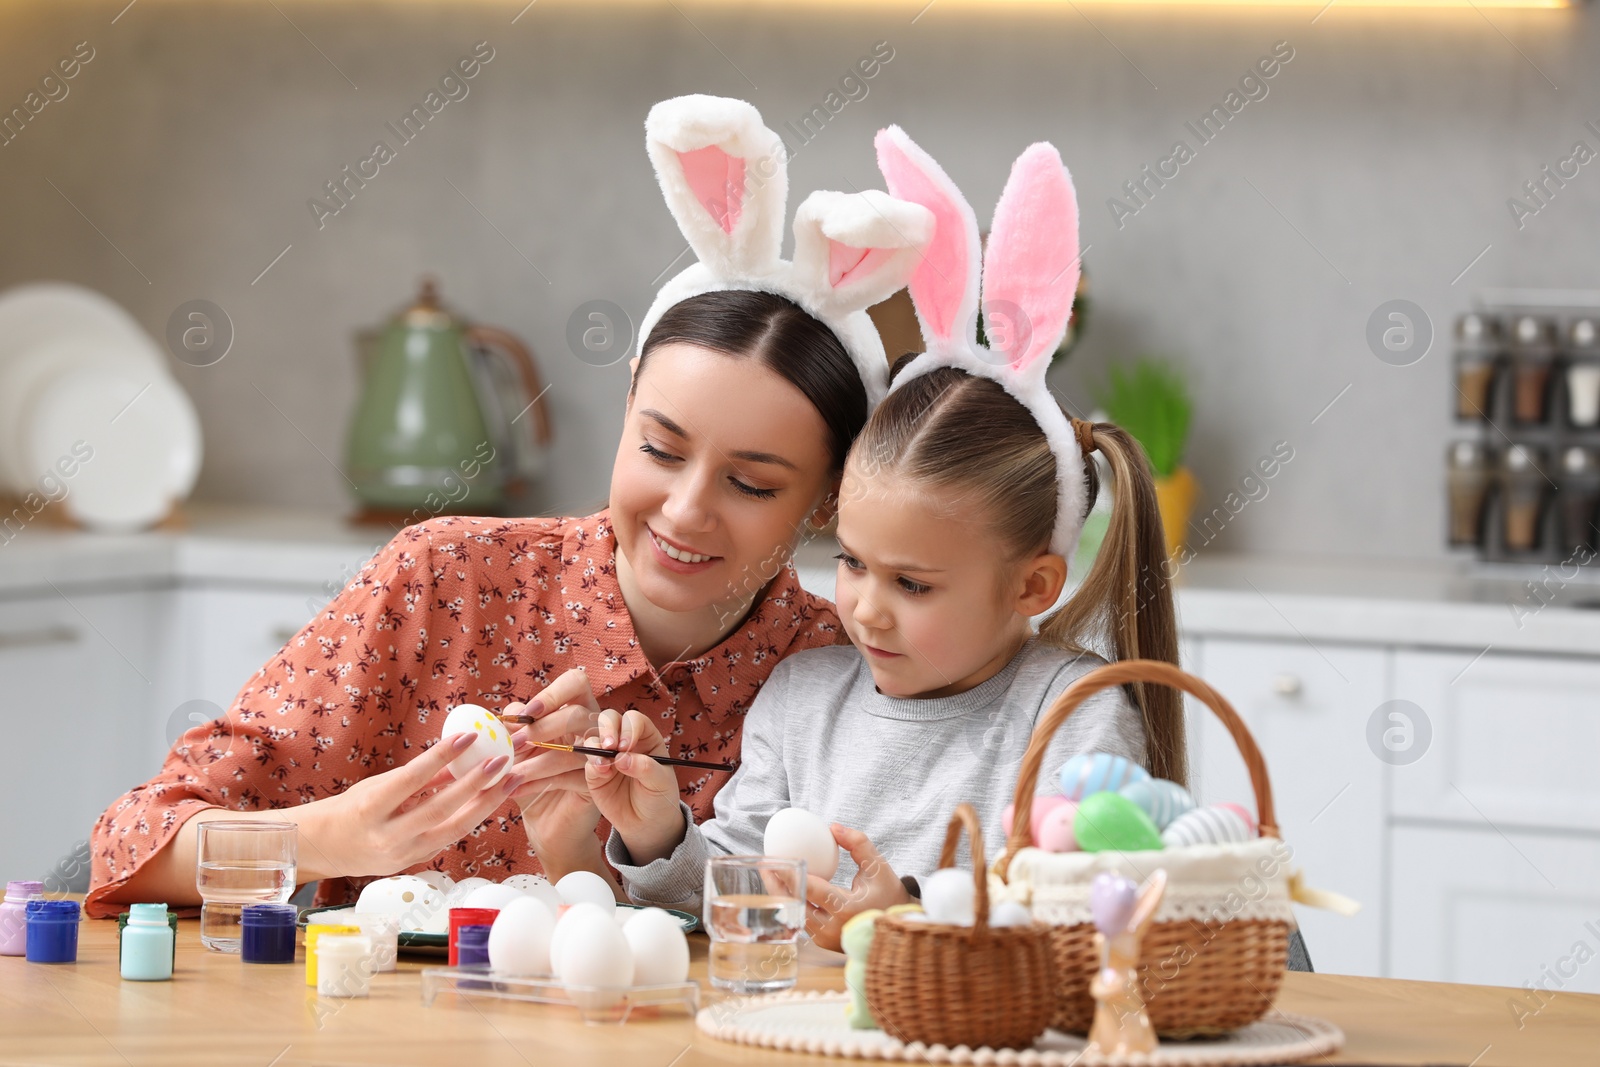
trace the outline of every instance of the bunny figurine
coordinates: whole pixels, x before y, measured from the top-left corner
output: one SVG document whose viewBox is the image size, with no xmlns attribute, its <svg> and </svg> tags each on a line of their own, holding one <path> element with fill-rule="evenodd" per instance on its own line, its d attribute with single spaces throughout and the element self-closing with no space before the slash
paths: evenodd
<svg viewBox="0 0 1600 1067">
<path fill-rule="evenodd" d="M 1165 894 L 1167 871 L 1158 868 L 1140 889 L 1124 876 L 1105 871 L 1096 876 L 1090 888 L 1090 904 L 1097 932 L 1095 940 L 1102 964 L 1089 986 L 1096 1006 L 1087 1046 L 1103 1055 L 1117 1057 L 1154 1052 L 1158 1043 L 1138 986 L 1137 971 L 1143 939 Z"/>
</svg>

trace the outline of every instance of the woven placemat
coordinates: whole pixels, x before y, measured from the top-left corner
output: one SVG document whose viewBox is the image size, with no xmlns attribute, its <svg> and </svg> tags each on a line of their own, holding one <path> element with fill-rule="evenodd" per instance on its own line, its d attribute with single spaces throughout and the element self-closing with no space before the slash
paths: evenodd
<svg viewBox="0 0 1600 1067">
<path fill-rule="evenodd" d="M 718 1040 L 772 1049 L 847 1058 L 939 1063 L 1041 1067 L 1222 1067 L 1295 1063 L 1337 1051 L 1345 1040 L 1339 1027 L 1322 1019 L 1276 1012 L 1223 1038 L 1164 1043 L 1151 1055 L 1112 1057 L 1085 1054 L 1086 1038 L 1049 1031 L 1028 1050 L 933 1046 L 901 1042 L 879 1030 L 852 1030 L 844 1019 L 848 995 L 834 992 L 793 992 L 754 997 L 729 998 L 698 1011 L 697 1027 Z"/>
</svg>

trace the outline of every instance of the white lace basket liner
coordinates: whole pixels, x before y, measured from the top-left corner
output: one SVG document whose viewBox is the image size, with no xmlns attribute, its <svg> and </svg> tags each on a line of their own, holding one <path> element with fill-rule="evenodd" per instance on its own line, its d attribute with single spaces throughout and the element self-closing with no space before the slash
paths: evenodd
<svg viewBox="0 0 1600 1067">
<path fill-rule="evenodd" d="M 1295 924 L 1291 909 L 1290 850 L 1279 838 L 1270 782 L 1262 755 L 1245 725 L 1230 704 L 1208 684 L 1167 662 L 1135 659 L 1112 663 L 1083 675 L 1064 692 L 1039 720 L 1022 763 L 1015 791 L 1013 825 L 1004 851 L 992 867 L 996 898 L 1026 902 L 1036 919 L 1049 923 L 1060 988 L 1053 1028 L 1072 1033 L 1087 1032 L 1095 1008 L 1087 987 L 1099 963 L 1088 899 L 1091 881 L 1099 871 L 1115 871 L 1140 882 L 1158 867 L 1168 872 L 1166 897 L 1144 942 L 1140 967 L 1141 988 L 1155 1029 L 1162 1037 L 1226 1033 L 1256 1022 L 1270 1010 L 1287 966 L 1288 937 Z M 1049 742 L 1066 718 L 1094 692 L 1129 683 L 1169 685 L 1193 696 L 1218 716 L 1234 739 L 1250 775 L 1258 813 L 1259 839 L 1245 843 L 1195 846 L 1150 851 L 1052 854 L 1031 847 L 1031 804 Z"/>
</svg>

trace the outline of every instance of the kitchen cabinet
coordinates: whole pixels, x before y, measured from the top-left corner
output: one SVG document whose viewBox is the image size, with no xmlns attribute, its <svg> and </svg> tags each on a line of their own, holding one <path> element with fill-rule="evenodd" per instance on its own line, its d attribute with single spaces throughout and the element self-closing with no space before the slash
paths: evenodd
<svg viewBox="0 0 1600 1067">
<path fill-rule="evenodd" d="M 1507 989 L 1507 1010 L 1525 1019 L 1540 1006 L 1540 995 L 1524 991 L 1527 986 L 1553 991 L 1600 993 L 1600 839 L 1568 834 L 1495 829 L 1480 820 L 1475 826 L 1397 826 L 1392 833 L 1393 887 L 1389 969 L 1391 977 L 1523 987 Z"/>
<path fill-rule="evenodd" d="M 1310 885 L 1339 892 L 1363 903 L 1353 918 L 1306 907 L 1295 908 L 1313 963 L 1320 972 L 1381 976 L 1384 881 L 1384 764 L 1367 747 L 1365 728 L 1369 716 L 1384 700 L 1388 653 L 1382 649 L 1207 637 L 1194 642 L 1201 648 L 1199 673 L 1231 703 L 1245 721 L 1262 752 L 1270 774 L 1281 834 L 1294 853 L 1293 866 L 1304 870 Z M 1214 714 L 1191 717 L 1191 736 L 1197 740 L 1193 775 L 1198 803 L 1235 801 L 1255 809 L 1248 773 L 1231 737 Z"/>
<path fill-rule="evenodd" d="M 229 706 L 245 683 L 330 600 L 325 590 L 313 586 L 281 588 L 209 584 L 179 591 L 181 625 L 184 632 L 182 677 L 186 680 L 185 700 L 205 701 L 217 707 L 216 715 Z"/>
</svg>

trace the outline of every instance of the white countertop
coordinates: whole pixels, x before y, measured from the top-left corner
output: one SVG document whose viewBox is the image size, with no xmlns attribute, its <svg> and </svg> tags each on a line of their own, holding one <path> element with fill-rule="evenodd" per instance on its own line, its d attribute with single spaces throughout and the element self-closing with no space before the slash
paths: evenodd
<svg viewBox="0 0 1600 1067">
<path fill-rule="evenodd" d="M 1600 656 L 1600 607 L 1581 608 L 1582 603 L 1600 605 L 1600 575 L 1593 567 L 1564 583 L 1557 569 L 1486 566 L 1470 561 L 1321 560 L 1201 553 L 1177 578 L 1178 615 L 1185 634 L 1482 650 L 1541 652 Z M 9 542 L 0 540 L 0 598 L 13 598 L 75 587 L 225 583 L 336 592 L 394 531 L 379 527 L 353 527 L 338 517 L 245 507 L 190 504 L 181 527 L 126 535 L 100 535 L 33 522 Z M 834 567 L 828 546 L 819 542 L 802 547 L 797 562 L 806 586 L 831 597 Z M 1527 585 L 1539 582 L 1542 609 Z"/>
</svg>

